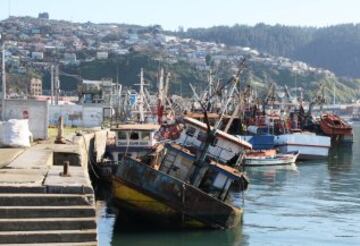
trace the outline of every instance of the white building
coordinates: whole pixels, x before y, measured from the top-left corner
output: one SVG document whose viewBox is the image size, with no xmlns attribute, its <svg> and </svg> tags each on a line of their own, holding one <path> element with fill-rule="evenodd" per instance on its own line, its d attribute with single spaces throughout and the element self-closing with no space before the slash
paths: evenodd
<svg viewBox="0 0 360 246">
<path fill-rule="evenodd" d="M 96 54 L 96 58 L 99 59 L 108 59 L 108 52 L 104 51 L 98 51 Z"/>
<path fill-rule="evenodd" d="M 34 60 L 42 60 L 44 59 L 44 55 L 43 52 L 32 52 L 31 54 L 31 58 Z"/>
<path fill-rule="evenodd" d="M 64 53 L 64 63 L 67 64 L 76 64 L 77 62 L 76 54 L 74 53 Z"/>
</svg>

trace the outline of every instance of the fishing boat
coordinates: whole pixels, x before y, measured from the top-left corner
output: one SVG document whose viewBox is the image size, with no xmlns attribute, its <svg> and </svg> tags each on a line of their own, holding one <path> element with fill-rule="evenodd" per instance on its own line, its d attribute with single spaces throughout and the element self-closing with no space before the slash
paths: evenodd
<svg viewBox="0 0 360 246">
<path fill-rule="evenodd" d="M 113 196 L 119 206 L 142 216 L 154 222 L 162 222 L 174 226 L 178 225 L 182 227 L 221 228 L 221 229 L 232 228 L 239 224 L 242 220 L 243 209 L 232 204 L 230 190 L 235 184 L 238 190 L 243 191 L 247 189 L 248 181 L 244 173 L 238 170 L 238 165 L 241 161 L 242 152 L 246 149 L 251 149 L 251 144 L 219 130 L 219 125 L 229 101 L 229 99 L 220 114 L 220 118 L 216 125 L 211 127 L 204 104 L 208 105 L 210 101 L 203 103 L 199 102 L 204 110 L 204 123 L 188 117 L 184 118 L 185 127 L 176 144 L 172 141 L 164 144 L 164 149 L 157 157 L 158 162 L 125 156 L 114 165 L 112 175 Z M 241 67 L 236 77 L 231 80 L 232 84 L 231 94 L 233 93 L 239 81 Z"/>
<path fill-rule="evenodd" d="M 332 140 L 338 141 L 345 140 L 352 140 L 352 126 L 338 116 L 334 114 L 325 114 L 320 117 L 320 127 L 324 134 L 332 138 Z"/>
<path fill-rule="evenodd" d="M 251 152 L 246 154 L 244 158 L 244 165 L 247 166 L 264 166 L 285 165 L 290 165 L 296 162 L 296 160 L 299 154 L 298 152 L 291 153 L 285 154 L 276 154 L 271 153 L 270 155 L 261 151 L 258 151 L 253 153 Z"/>
<path fill-rule="evenodd" d="M 124 158 L 114 169 L 112 181 L 113 185 L 113 195 L 117 205 L 134 213 L 140 214 L 145 218 L 154 222 L 189 228 L 232 228 L 241 222 L 242 218 L 243 210 L 232 205 L 229 199 L 229 191 L 233 184 L 242 184 L 242 190 L 246 189 L 248 182 L 244 174 L 235 169 L 213 161 L 198 162 L 195 155 L 182 146 L 175 144 L 166 144 L 166 154 L 162 160 L 160 165 L 156 167 L 131 158 Z"/>
<path fill-rule="evenodd" d="M 129 156 L 134 158 L 145 155 L 152 151 L 157 143 L 155 135 L 161 126 L 157 124 L 147 123 L 141 124 L 137 123 L 127 124 L 120 124 L 114 125 L 111 129 L 111 136 L 108 140 L 107 150 L 110 154 L 113 161 L 117 161 L 121 160 L 125 156 Z"/>
<path fill-rule="evenodd" d="M 266 150 L 273 149 L 275 145 L 274 140 L 275 136 L 270 134 L 266 134 L 268 135 L 237 135 L 237 137 L 251 144 L 252 145 L 252 149 L 257 150 Z"/>
<path fill-rule="evenodd" d="M 313 133 L 307 132 L 297 132 L 299 133 L 286 134 L 275 136 L 275 147 L 278 148 L 280 153 L 289 153 L 297 151 L 299 152 L 298 160 L 304 160 L 323 159 L 328 157 L 328 153 L 331 146 L 331 141 L 330 137 L 324 136 L 320 136 Z"/>
</svg>

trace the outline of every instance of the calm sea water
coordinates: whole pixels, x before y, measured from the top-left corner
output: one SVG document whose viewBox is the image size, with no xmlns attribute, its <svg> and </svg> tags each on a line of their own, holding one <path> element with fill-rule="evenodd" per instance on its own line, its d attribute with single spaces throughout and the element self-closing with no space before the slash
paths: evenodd
<svg viewBox="0 0 360 246">
<path fill-rule="evenodd" d="M 246 169 L 251 183 L 245 195 L 244 208 L 244 224 L 234 229 L 222 231 L 212 230 L 190 231 L 159 230 L 151 226 L 141 228 L 134 226 L 130 228 L 120 219 L 116 219 L 115 215 L 105 202 L 97 201 L 98 211 L 99 245 L 233 245 L 360 245 L 360 125 L 354 127 L 356 139 L 354 145 L 342 146 L 332 149 L 328 160 L 297 163 L 297 166 L 285 167 L 266 167 Z M 242 206 L 243 201 L 240 194 L 234 193 L 235 202 Z"/>
</svg>

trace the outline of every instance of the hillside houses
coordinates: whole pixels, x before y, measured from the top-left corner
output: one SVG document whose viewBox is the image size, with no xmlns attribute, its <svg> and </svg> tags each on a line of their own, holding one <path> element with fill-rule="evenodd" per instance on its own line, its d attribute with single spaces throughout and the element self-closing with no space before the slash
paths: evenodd
<svg viewBox="0 0 360 246">
<path fill-rule="evenodd" d="M 131 50 L 142 52 L 156 51 L 161 53 L 168 62 L 173 63 L 183 60 L 191 63 L 200 70 L 208 69 L 205 58 L 210 55 L 214 63 L 218 64 L 224 60 L 232 62 L 236 68 L 236 62 L 242 57 L 246 57 L 250 62 L 257 63 L 267 66 L 290 70 L 299 73 L 312 73 L 323 74 L 327 76 L 335 76 L 330 71 L 311 67 L 302 62 L 292 60 L 282 57 L 274 57 L 268 54 L 262 53 L 249 47 L 229 47 L 221 43 L 209 42 L 204 42 L 187 38 L 181 38 L 175 35 L 165 34 L 160 26 L 141 27 L 132 25 L 112 24 L 77 23 L 47 19 L 41 13 L 42 18 L 20 17 L 11 17 L 0 22 L 0 31 L 7 41 L 6 48 L 7 64 L 11 65 L 12 71 L 22 71 L 25 63 L 32 67 L 33 63 L 42 64 L 46 67 L 51 63 L 59 63 L 75 65 L 97 59 L 107 59 L 112 55 L 126 55 Z"/>
</svg>

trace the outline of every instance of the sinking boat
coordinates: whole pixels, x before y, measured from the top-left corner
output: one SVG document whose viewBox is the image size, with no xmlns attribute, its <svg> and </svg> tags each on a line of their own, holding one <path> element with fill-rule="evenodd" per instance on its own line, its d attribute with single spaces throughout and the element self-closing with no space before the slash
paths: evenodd
<svg viewBox="0 0 360 246">
<path fill-rule="evenodd" d="M 247 166 L 264 166 L 285 165 L 290 165 L 295 163 L 299 153 L 297 152 L 285 154 L 276 154 L 276 151 L 274 150 L 275 153 L 268 153 L 269 151 L 266 152 L 262 151 L 251 152 L 246 154 L 244 158 L 244 165 Z"/>
<path fill-rule="evenodd" d="M 231 205 L 229 191 L 233 184 L 237 185 L 242 184 L 242 190 L 246 190 L 248 182 L 244 174 L 233 168 L 213 161 L 198 162 L 196 156 L 187 149 L 182 146 L 175 144 L 166 144 L 166 154 L 163 158 L 160 166 L 155 167 L 131 158 L 124 158 L 114 169 L 112 181 L 113 185 L 113 195 L 118 206 L 141 215 L 146 218 L 156 222 L 165 223 L 174 226 L 202 228 L 231 228 L 239 224 L 242 220 L 243 209 Z"/>
<path fill-rule="evenodd" d="M 338 116 L 333 114 L 325 114 L 320 117 L 320 126 L 323 133 L 328 136 L 332 138 L 332 140 L 337 141 L 343 141 L 343 140 L 352 142 L 353 135 L 352 130 L 352 126 Z"/>
<path fill-rule="evenodd" d="M 242 221 L 243 209 L 232 204 L 230 189 L 235 186 L 239 192 L 246 190 L 249 183 L 245 175 L 237 168 L 242 159 L 243 150 L 251 149 L 252 145 L 218 129 L 227 107 L 229 99 L 224 106 L 218 122 L 212 128 L 203 103 L 199 102 L 203 111 L 205 124 L 198 120 L 187 117 L 183 119 L 184 128 L 176 142 L 172 141 L 165 144 L 163 150 L 156 155 L 155 161 L 144 158 L 131 158 L 126 155 L 113 166 L 112 178 L 113 196 L 118 206 L 131 211 L 155 222 L 165 223 L 173 226 L 205 228 L 219 228 L 223 229 L 235 227 Z M 231 94 L 234 92 L 243 66 L 240 66 L 237 76 L 231 80 L 232 84 Z M 205 104 L 209 105 L 210 100 Z"/>
</svg>

